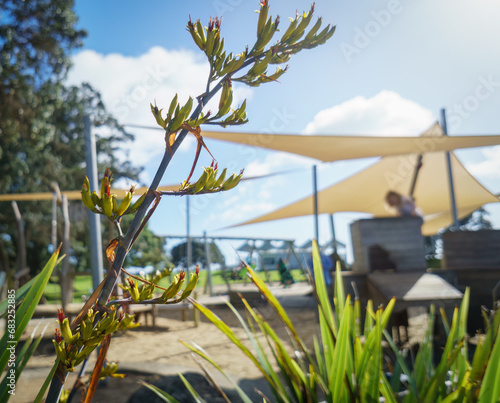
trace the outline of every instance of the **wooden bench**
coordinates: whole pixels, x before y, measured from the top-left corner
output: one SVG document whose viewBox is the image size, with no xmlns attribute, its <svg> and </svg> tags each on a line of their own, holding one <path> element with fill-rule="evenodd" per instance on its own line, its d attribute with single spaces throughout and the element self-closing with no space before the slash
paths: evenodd
<svg viewBox="0 0 500 403">
<path fill-rule="evenodd" d="M 148 315 L 151 316 L 152 325 L 153 329 L 156 325 L 157 309 L 157 305 L 153 304 L 143 305 L 138 304 L 134 305 L 129 305 L 129 313 L 137 315 L 134 321 L 139 322 L 141 315 L 145 314 L 144 315 L 145 325 L 148 326 Z"/>
</svg>

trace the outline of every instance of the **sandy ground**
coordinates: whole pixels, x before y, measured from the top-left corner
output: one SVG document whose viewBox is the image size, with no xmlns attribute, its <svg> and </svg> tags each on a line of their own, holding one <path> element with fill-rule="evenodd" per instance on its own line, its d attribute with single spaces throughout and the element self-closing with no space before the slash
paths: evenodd
<svg viewBox="0 0 500 403">
<path fill-rule="evenodd" d="M 251 391 L 261 378 L 261 374 L 251 361 L 212 324 L 202 314 L 198 326 L 193 323 L 193 310 L 188 311 L 188 321 L 183 321 L 182 311 L 176 309 L 159 310 L 156 326 L 144 326 L 113 337 L 108 355 L 109 360 L 119 361 L 119 368 L 128 376 L 124 379 L 110 379 L 107 385 L 99 388 L 92 402 L 125 403 L 133 392 L 141 387 L 139 380 L 154 381 L 158 375 L 166 375 L 196 371 L 200 371 L 189 350 L 178 341 L 181 340 L 198 344 L 241 386 Z M 318 331 L 316 307 L 313 297 L 308 295 L 311 289 L 304 285 L 297 284 L 286 289 L 279 287 L 273 288 L 273 292 L 281 301 L 306 344 L 312 346 L 313 335 Z M 51 318 L 46 338 L 41 344 L 16 385 L 16 396 L 9 401 L 18 403 L 32 402 L 50 369 L 54 361 L 53 348 L 51 340 L 55 322 Z M 202 295 L 199 299 L 212 304 L 211 309 L 233 329 L 238 336 L 251 348 L 247 335 L 236 317 L 223 302 L 224 297 L 210 299 Z M 257 299 L 254 304 L 262 315 L 273 327 L 284 342 L 289 340 L 283 325 L 269 305 Z M 425 329 L 425 318 L 410 323 L 412 335 Z M 223 386 L 231 386 L 214 370 L 210 371 Z M 67 382 L 68 388 L 73 385 L 76 375 L 71 374 Z M 89 364 L 89 372 L 93 367 L 95 356 Z M 243 288 L 244 292 L 251 290 L 250 285 Z M 293 347 L 288 343 L 291 352 Z"/>
<path fill-rule="evenodd" d="M 155 380 L 149 374 L 175 374 L 179 372 L 200 371 L 189 350 L 178 341 L 198 343 L 233 378 L 241 384 L 251 385 L 253 381 L 261 378 L 261 374 L 248 358 L 222 333 L 202 315 L 197 327 L 193 320 L 193 309 L 189 310 L 187 321 L 183 321 L 182 312 L 178 309 L 159 310 L 155 327 L 144 326 L 113 337 L 108 355 L 109 360 L 119 361 L 119 368 L 128 376 L 124 379 L 111 379 L 105 387 L 99 388 L 93 401 L 110 403 L 119 402 L 126 402 L 129 396 L 140 387 L 138 380 Z M 16 385 L 16 395 L 10 402 L 32 402 L 50 369 L 54 359 L 51 338 L 55 320 L 44 320 L 49 323 L 47 337 L 41 344 Z M 307 296 L 310 289 L 301 285 L 295 285 L 286 289 L 278 287 L 275 290 L 301 335 L 308 343 L 312 343 L 312 335 L 317 331 L 315 303 L 312 296 Z M 247 335 L 236 317 L 222 301 L 218 299 L 211 309 L 233 329 L 237 335 L 251 348 Z M 281 322 L 270 307 L 264 302 L 256 300 L 254 304 L 265 319 L 273 326 L 280 337 L 286 341 L 288 337 Z M 67 382 L 68 386 L 73 384 L 76 378 L 75 374 L 71 374 Z M 217 378 L 225 387 L 230 385 L 219 376 Z M 201 295 L 200 300 L 210 303 L 210 299 Z M 89 369 L 93 368 L 95 357 L 89 364 Z M 242 290 L 247 291 L 253 286 L 249 285 Z M 212 370 L 213 375 L 218 371 Z"/>
</svg>

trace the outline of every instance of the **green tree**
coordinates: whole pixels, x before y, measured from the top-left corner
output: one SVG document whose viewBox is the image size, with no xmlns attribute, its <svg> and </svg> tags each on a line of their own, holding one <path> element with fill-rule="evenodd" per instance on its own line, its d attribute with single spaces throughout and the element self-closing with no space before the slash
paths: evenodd
<svg viewBox="0 0 500 403">
<path fill-rule="evenodd" d="M 77 19 L 73 10 L 73 1 L 63 0 L 0 0 L 2 15 L 0 22 L 0 115 L 0 193 L 15 193 L 51 191 L 51 182 L 56 181 L 61 189 L 80 189 L 84 173 L 83 115 L 92 114 L 96 124 L 97 149 L 100 163 L 111 167 L 115 178 L 126 177 L 137 178 L 139 171 L 126 161 L 117 161 L 114 152 L 122 143 L 133 139 L 106 110 L 98 93 L 88 85 L 65 87 L 64 82 L 70 63 L 70 53 L 79 46 L 86 33 L 76 28 Z M 51 205 L 44 200 L 18 203 L 26 226 L 25 231 L 28 265 L 35 273 L 48 258 L 47 245 L 50 241 Z M 16 225 L 10 204 L 3 201 L 0 205 L 0 269 L 7 270 L 15 267 L 17 236 Z M 79 261 L 85 262 L 86 248 L 80 247 L 86 238 L 87 230 L 84 221 L 72 227 L 73 247 Z"/>
<path fill-rule="evenodd" d="M 136 241 L 135 248 L 131 250 L 127 256 L 127 264 L 134 266 L 143 267 L 151 265 L 158 270 L 162 270 L 168 267 L 172 267 L 172 264 L 167 257 L 165 253 L 165 238 L 154 234 L 147 226 L 145 227 Z"/>
<path fill-rule="evenodd" d="M 481 207 L 459 221 L 459 226 L 460 230 L 470 231 L 474 231 L 488 229 L 492 229 L 492 225 L 490 221 L 489 221 L 487 217 L 490 214 L 482 207 Z"/>
<path fill-rule="evenodd" d="M 187 243 L 185 242 L 174 247 L 171 251 L 172 261 L 174 265 L 178 265 L 187 266 Z M 206 265 L 206 261 L 205 244 L 200 242 L 192 241 L 192 260 L 194 264 Z M 222 253 L 218 247 L 215 243 L 210 243 L 211 253 L 211 262 L 223 264 L 224 262 L 224 257 Z"/>
<path fill-rule="evenodd" d="M 469 215 L 463 218 L 458 221 L 460 231 L 475 231 L 489 229 L 493 228 L 492 224 L 487 217 L 490 214 L 482 207 L 473 212 Z M 440 257 L 442 254 L 442 250 L 441 233 L 430 236 L 426 236 L 424 239 L 424 244 L 427 262 L 429 267 L 440 267 Z M 448 226 L 443 232 L 449 231 L 452 226 Z"/>
</svg>

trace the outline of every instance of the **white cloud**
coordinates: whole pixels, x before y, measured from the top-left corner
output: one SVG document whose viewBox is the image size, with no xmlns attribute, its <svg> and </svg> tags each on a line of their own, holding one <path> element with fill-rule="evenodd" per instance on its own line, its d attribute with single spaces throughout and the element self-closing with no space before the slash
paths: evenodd
<svg viewBox="0 0 500 403">
<path fill-rule="evenodd" d="M 432 112 L 412 101 L 404 98 L 394 91 L 383 90 L 371 98 L 360 96 L 351 99 L 339 105 L 320 111 L 306 127 L 304 131 L 305 134 L 335 134 L 380 135 L 417 135 L 427 129 L 435 120 Z"/>
<path fill-rule="evenodd" d="M 279 199 L 279 183 L 276 182 L 276 177 L 244 181 L 243 181 L 234 189 L 227 193 L 213 204 L 214 209 L 205 220 L 205 224 L 209 227 L 220 228 L 228 225 L 232 225 L 265 212 L 271 211 L 277 207 L 275 201 Z"/>
<path fill-rule="evenodd" d="M 481 152 L 486 159 L 486 160 L 480 162 L 470 163 L 466 165 L 470 173 L 475 176 L 485 178 L 500 178 L 500 146 L 496 146 L 494 147 L 481 149 Z"/>
<path fill-rule="evenodd" d="M 123 124 L 130 124 L 150 126 L 157 126 L 151 113 L 149 104 L 156 102 L 159 107 L 167 109 L 173 96 L 178 93 L 180 102 L 184 103 L 189 96 L 196 96 L 204 92 L 208 73 L 208 64 L 202 56 L 187 50 L 168 50 L 161 47 L 153 47 L 146 53 L 133 57 L 116 53 L 104 55 L 91 50 L 85 50 L 73 56 L 73 66 L 68 75 L 67 84 L 79 84 L 86 81 L 100 92 L 107 109 Z M 132 128 L 127 129 L 136 135 L 136 140 L 130 148 L 130 156 L 136 164 L 142 165 L 153 158 L 162 154 L 164 149 L 164 137 L 161 131 Z M 240 104 L 243 99 L 251 97 L 253 91 L 248 88 L 235 88 L 235 101 Z M 181 147 L 181 151 L 193 148 L 194 141 L 188 137 Z M 207 107 L 215 109 L 217 100 L 213 100 Z"/>
<path fill-rule="evenodd" d="M 234 204 L 236 208 L 229 208 L 223 211 L 219 211 L 210 215 L 205 222 L 215 228 L 213 229 L 219 229 L 224 228 L 225 224 L 230 225 L 236 224 L 251 217 L 254 217 L 256 211 L 271 211 L 277 207 L 274 203 L 258 200 L 260 201 Z"/>
<path fill-rule="evenodd" d="M 291 173 L 287 175 L 279 175 L 258 179 L 241 182 L 239 186 L 234 190 L 230 198 L 225 199 L 220 205 L 222 210 L 216 214 L 212 214 L 207 220 L 207 223 L 219 223 L 219 221 L 228 222 L 228 225 L 237 223 L 243 220 L 271 211 L 277 207 L 276 201 L 279 200 L 282 205 L 282 195 L 289 186 L 291 177 L 295 174 Z M 245 169 L 244 177 L 257 177 L 292 170 L 309 168 L 312 164 L 310 159 L 283 152 L 273 152 L 262 159 L 258 158 L 249 163 Z"/>
<path fill-rule="evenodd" d="M 256 159 L 248 164 L 245 169 L 245 176 L 249 177 L 267 175 L 281 171 L 284 171 L 293 169 L 309 167 L 313 164 L 311 159 L 289 153 L 281 152 L 274 152 L 269 154 L 262 160 Z"/>
</svg>

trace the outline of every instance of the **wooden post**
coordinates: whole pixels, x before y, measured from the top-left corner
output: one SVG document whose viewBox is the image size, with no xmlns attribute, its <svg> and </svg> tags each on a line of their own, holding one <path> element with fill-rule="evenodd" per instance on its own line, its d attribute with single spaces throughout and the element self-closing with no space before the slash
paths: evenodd
<svg viewBox="0 0 500 403">
<path fill-rule="evenodd" d="M 57 248 L 57 194 L 54 190 L 53 194 L 52 203 L 52 211 L 51 230 L 51 242 L 54 252 Z"/>
<path fill-rule="evenodd" d="M 19 273 L 26 269 L 27 265 L 26 261 L 26 247 L 24 227 L 24 223 L 19 209 L 16 201 L 12 201 L 11 203 L 16 221 L 17 225 L 18 232 L 17 251 L 18 255 L 17 258 L 18 266 L 17 271 Z"/>
<path fill-rule="evenodd" d="M 66 256 L 62 263 L 60 284 L 61 288 L 61 297 L 63 310 L 65 310 L 66 306 L 73 301 L 73 286 L 74 274 L 69 261 L 70 249 L 70 221 L 67 196 L 63 195 L 62 198 L 62 207 L 63 223 L 64 227 L 63 232 L 63 241 L 62 252 Z"/>
</svg>

